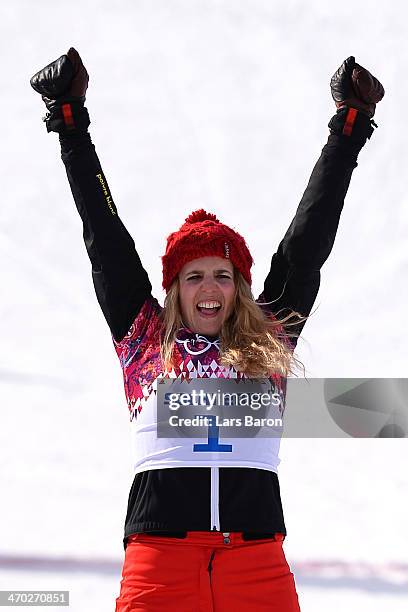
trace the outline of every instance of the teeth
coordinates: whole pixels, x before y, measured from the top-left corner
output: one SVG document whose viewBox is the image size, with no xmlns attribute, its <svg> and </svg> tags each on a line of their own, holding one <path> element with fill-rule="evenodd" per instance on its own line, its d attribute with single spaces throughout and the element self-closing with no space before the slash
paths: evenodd
<svg viewBox="0 0 408 612">
<path fill-rule="evenodd" d="M 218 301 L 210 301 L 206 302 L 201 302 L 197 304 L 198 307 L 203 308 L 212 309 L 218 307 L 222 306 L 221 305 Z"/>
</svg>

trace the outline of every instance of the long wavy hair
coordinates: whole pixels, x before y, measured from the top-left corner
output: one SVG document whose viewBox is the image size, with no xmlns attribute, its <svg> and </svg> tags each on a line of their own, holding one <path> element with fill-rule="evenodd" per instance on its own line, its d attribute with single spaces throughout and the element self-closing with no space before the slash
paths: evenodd
<svg viewBox="0 0 408 612">
<path fill-rule="evenodd" d="M 290 330 L 308 318 L 295 311 L 290 312 L 281 318 L 266 313 L 254 299 L 250 286 L 245 280 L 239 271 L 234 268 L 235 292 L 234 301 L 231 315 L 224 323 L 220 331 L 220 364 L 227 367 L 232 366 L 249 377 L 266 377 L 276 372 L 286 377 L 301 368 L 304 373 L 304 367 L 294 354 L 289 339 L 298 337 L 297 332 Z M 169 369 L 173 367 L 173 354 L 176 334 L 183 325 L 179 296 L 179 281 L 177 277 L 166 295 L 162 317 L 161 356 L 165 367 Z"/>
</svg>

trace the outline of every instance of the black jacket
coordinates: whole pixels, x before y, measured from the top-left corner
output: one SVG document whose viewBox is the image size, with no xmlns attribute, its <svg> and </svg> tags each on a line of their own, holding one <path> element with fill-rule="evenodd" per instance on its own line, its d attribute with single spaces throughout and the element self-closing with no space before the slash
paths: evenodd
<svg viewBox="0 0 408 612">
<path fill-rule="evenodd" d="M 369 117 L 359 112 L 351 137 L 341 134 L 347 109 L 342 109 L 329 121 L 330 135 L 313 170 L 308 184 L 292 221 L 271 262 L 271 266 L 264 285 L 263 300 L 273 301 L 272 311 L 281 315 L 293 310 L 309 315 L 320 286 L 320 270 L 332 250 L 344 201 L 360 150 L 373 131 Z M 83 234 L 86 248 L 92 264 L 92 276 L 98 301 L 115 341 L 123 339 L 152 288 L 135 248 L 134 242 L 120 219 L 88 131 L 75 131 L 60 134 L 62 157 L 76 205 L 83 222 Z M 125 527 L 125 538 L 133 533 L 150 531 L 163 532 L 181 537 L 186 531 L 209 530 L 210 510 L 207 502 L 210 480 L 210 468 L 178 468 L 152 470 L 136 474 L 130 492 Z M 244 531 L 246 538 L 265 536 L 277 532 L 286 534 L 277 475 L 271 471 L 247 468 L 220 468 L 220 522 L 222 532 Z M 295 331 L 299 334 L 304 326 L 302 322 Z"/>
</svg>

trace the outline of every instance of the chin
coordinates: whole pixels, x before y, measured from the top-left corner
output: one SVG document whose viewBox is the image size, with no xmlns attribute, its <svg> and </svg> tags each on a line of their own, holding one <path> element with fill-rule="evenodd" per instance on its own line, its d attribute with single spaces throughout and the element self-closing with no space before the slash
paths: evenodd
<svg viewBox="0 0 408 612">
<path fill-rule="evenodd" d="M 189 327 L 196 333 L 204 335 L 218 336 L 220 333 L 223 325 L 226 320 L 224 316 L 213 320 L 206 320 L 200 317 L 192 316 L 192 325 Z"/>
<path fill-rule="evenodd" d="M 204 322 L 199 322 L 196 327 L 198 331 L 197 333 L 205 334 L 213 336 L 219 335 L 219 334 L 221 330 L 222 324 L 216 324 L 212 323 L 212 324 Z"/>
</svg>

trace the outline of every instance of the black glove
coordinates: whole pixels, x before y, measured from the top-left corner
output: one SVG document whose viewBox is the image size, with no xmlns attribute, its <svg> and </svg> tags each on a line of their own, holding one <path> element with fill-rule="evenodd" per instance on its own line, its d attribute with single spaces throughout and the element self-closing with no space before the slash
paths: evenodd
<svg viewBox="0 0 408 612">
<path fill-rule="evenodd" d="M 89 114 L 84 105 L 89 76 L 77 51 L 71 47 L 68 52 L 39 71 L 30 79 L 30 83 L 34 90 L 41 94 L 44 102 L 49 112 L 42 120 L 46 122 L 47 132 L 53 131 L 61 133 L 77 130 L 86 130 L 90 123 Z"/>
<path fill-rule="evenodd" d="M 354 57 L 350 55 L 343 63 L 332 77 L 330 83 L 332 96 L 338 109 L 345 106 L 355 108 L 365 113 L 371 118 L 374 116 L 376 105 L 384 96 L 384 89 L 381 83 L 366 69 L 356 63 Z"/>
<path fill-rule="evenodd" d="M 328 125 L 332 134 L 347 136 L 349 141 L 356 143 L 360 147 L 370 138 L 374 130 L 373 126 L 378 127 L 372 118 L 375 112 L 376 104 L 384 97 L 384 89 L 381 83 L 367 70 L 356 63 L 354 57 L 350 56 L 345 60 L 332 77 L 330 83 L 332 96 L 338 109 L 336 114 L 330 121 Z"/>
</svg>

